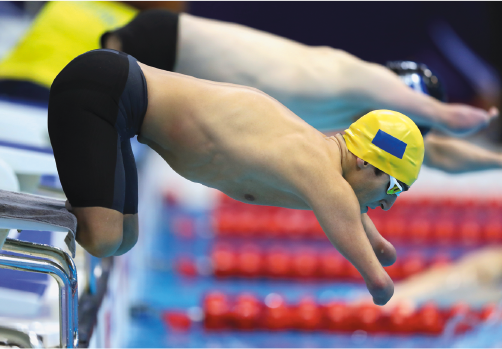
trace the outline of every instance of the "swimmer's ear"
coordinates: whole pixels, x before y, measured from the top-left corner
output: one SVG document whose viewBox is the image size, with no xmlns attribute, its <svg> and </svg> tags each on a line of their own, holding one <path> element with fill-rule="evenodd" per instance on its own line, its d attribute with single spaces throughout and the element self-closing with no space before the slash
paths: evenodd
<svg viewBox="0 0 502 349">
<path fill-rule="evenodd" d="M 356 164 L 359 169 L 364 169 L 366 168 L 371 165 L 367 162 L 363 160 L 358 157 L 356 159 Z"/>
</svg>

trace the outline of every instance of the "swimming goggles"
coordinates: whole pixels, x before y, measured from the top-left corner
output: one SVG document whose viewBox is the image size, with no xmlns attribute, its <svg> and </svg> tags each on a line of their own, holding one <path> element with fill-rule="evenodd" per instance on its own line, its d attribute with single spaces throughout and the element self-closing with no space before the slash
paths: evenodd
<svg viewBox="0 0 502 349">
<path fill-rule="evenodd" d="M 389 176 L 390 178 L 390 184 L 388 189 L 387 192 L 388 195 L 396 194 L 396 196 L 400 196 L 399 195 L 403 190 L 401 186 L 395 178 L 391 176 Z"/>
</svg>

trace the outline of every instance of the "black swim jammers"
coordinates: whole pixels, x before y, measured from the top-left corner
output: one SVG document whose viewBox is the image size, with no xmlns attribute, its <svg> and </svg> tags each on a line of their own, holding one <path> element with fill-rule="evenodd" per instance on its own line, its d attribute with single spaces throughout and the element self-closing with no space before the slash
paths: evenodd
<svg viewBox="0 0 502 349">
<path fill-rule="evenodd" d="M 112 50 L 102 49 L 87 52 L 73 59 L 58 75 L 51 86 L 48 113 L 48 128 L 58 171 L 63 189 L 72 207 L 101 207 L 113 209 L 124 214 L 136 214 L 138 205 L 138 183 L 136 166 L 130 143 L 130 139 L 139 133 L 148 104 L 146 79 L 135 58 L 126 54 Z"/>
<path fill-rule="evenodd" d="M 175 63 L 178 36 L 179 14 L 163 9 L 150 9 L 141 12 L 130 22 L 123 27 L 113 31 L 104 33 L 101 37 L 101 47 L 103 47 L 107 37 L 111 34 L 116 35 L 120 40 L 123 52 L 127 53 L 133 56 L 142 63 L 162 70 L 173 71 Z"/>
</svg>

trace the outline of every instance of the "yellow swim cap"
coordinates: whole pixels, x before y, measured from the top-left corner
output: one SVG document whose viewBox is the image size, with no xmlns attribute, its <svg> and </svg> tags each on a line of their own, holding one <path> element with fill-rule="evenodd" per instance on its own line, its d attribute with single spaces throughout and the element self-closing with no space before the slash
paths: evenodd
<svg viewBox="0 0 502 349">
<path fill-rule="evenodd" d="M 387 110 L 375 110 L 365 115 L 352 124 L 345 132 L 344 137 L 348 150 L 360 158 L 393 177 L 411 186 L 417 178 L 424 158 L 424 145 L 423 138 L 416 124 L 408 117 L 398 112 Z"/>
</svg>

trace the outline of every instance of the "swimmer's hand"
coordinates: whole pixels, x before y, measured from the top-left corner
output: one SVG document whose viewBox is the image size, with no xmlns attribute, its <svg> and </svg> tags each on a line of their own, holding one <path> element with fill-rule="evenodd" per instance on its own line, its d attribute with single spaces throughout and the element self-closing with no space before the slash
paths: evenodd
<svg viewBox="0 0 502 349">
<path fill-rule="evenodd" d="M 478 108 L 461 104 L 451 104 L 441 103 L 440 119 L 437 125 L 433 126 L 438 130 L 454 136 L 465 136 L 476 132 L 484 128 L 499 115 L 499 110 L 495 107 L 490 108 L 488 111 Z"/>
</svg>

